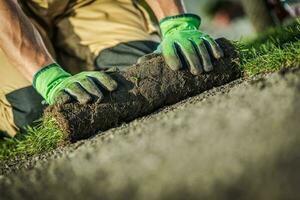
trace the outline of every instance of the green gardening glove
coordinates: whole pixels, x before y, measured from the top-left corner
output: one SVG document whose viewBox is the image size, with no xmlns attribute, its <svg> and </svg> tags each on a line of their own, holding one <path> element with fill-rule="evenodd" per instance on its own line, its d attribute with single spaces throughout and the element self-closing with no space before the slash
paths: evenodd
<svg viewBox="0 0 300 200">
<path fill-rule="evenodd" d="M 216 42 L 208 35 L 198 30 L 202 21 L 199 16 L 192 14 L 182 14 L 184 15 L 173 16 L 164 18 L 160 22 L 160 26 L 162 34 L 162 41 L 160 45 L 160 48 L 166 62 L 169 67 L 174 70 L 178 70 L 183 68 L 187 66 L 192 74 L 197 75 L 203 72 L 210 72 L 213 68 L 211 60 L 211 56 L 219 60 L 224 55 L 222 50 Z"/>
<path fill-rule="evenodd" d="M 40 93 L 49 104 L 60 103 L 67 103 L 75 100 L 82 104 L 90 102 L 94 100 L 102 100 L 104 96 L 101 90 L 114 91 L 117 87 L 117 82 L 113 80 L 110 76 L 103 72 L 93 71 L 82 72 L 73 76 L 62 69 L 59 65 L 54 63 L 45 67 L 36 73 L 34 77 L 33 84 L 34 88 Z"/>
</svg>

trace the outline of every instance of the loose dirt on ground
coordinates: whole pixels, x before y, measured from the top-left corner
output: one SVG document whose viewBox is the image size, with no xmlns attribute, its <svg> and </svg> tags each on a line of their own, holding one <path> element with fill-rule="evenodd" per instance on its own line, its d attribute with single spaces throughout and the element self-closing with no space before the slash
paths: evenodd
<svg viewBox="0 0 300 200">
<path fill-rule="evenodd" d="M 7 161 L 0 164 L 0 187 L 1 199 L 74 199 L 213 199 L 277 200 L 284 199 L 300 199 L 299 187 L 300 183 L 300 161 L 299 157 L 300 145 L 300 67 L 289 70 L 284 70 L 279 73 L 256 77 L 252 79 L 241 79 L 226 85 L 211 90 L 172 106 L 163 109 L 151 115 L 102 133 L 90 139 L 79 142 L 46 154 L 22 160 Z"/>
</svg>

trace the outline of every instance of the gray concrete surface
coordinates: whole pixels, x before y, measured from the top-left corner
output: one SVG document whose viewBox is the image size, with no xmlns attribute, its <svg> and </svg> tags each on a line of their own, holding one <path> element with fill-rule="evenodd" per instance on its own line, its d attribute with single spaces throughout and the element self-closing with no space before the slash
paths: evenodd
<svg viewBox="0 0 300 200">
<path fill-rule="evenodd" d="M 300 69 L 289 72 L 270 75 L 258 78 L 253 81 L 239 80 L 228 85 L 214 89 L 148 116 L 108 131 L 88 140 L 80 142 L 38 157 L 1 163 L 0 190 L 1 200 L 10 199 L 149 199 L 213 199 L 285 200 L 300 199 L 299 187 L 300 183 Z"/>
</svg>

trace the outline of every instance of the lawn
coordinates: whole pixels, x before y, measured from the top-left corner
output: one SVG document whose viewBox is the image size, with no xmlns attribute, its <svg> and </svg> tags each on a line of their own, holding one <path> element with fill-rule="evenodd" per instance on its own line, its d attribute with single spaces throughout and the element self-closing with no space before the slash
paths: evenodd
<svg viewBox="0 0 300 200">
<path fill-rule="evenodd" d="M 279 70 L 284 67 L 285 68 L 291 67 L 297 65 L 299 65 L 300 61 L 300 20 L 296 20 L 296 21 L 284 27 L 282 27 L 271 29 L 265 33 L 261 34 L 255 38 L 250 38 L 240 42 L 237 42 L 236 44 L 240 54 L 240 66 L 245 76 L 252 76 L 257 74 L 262 73 L 274 72 Z"/>
</svg>

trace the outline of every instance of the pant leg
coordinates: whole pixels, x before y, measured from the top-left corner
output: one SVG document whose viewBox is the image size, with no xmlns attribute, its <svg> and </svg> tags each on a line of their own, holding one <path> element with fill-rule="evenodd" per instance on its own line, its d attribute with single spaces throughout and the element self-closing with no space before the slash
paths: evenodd
<svg viewBox="0 0 300 200">
<path fill-rule="evenodd" d="M 14 136 L 26 126 L 30 124 L 41 116 L 42 112 L 42 103 L 41 105 L 42 98 L 32 87 L 30 82 L 9 62 L 2 50 L 0 50 L 0 61 L 1 65 L 0 70 L 0 122 L 0 131 L 10 136 Z"/>
<path fill-rule="evenodd" d="M 102 50 L 98 55 L 95 60 L 95 63 L 96 69 L 101 70 L 107 70 L 111 68 L 116 69 L 123 71 L 127 69 L 133 65 L 136 64 L 139 58 L 147 54 L 149 54 L 156 50 L 159 44 L 159 43 L 154 41 L 148 40 L 141 40 L 139 41 L 133 41 L 121 43 L 115 46 Z"/>
</svg>

